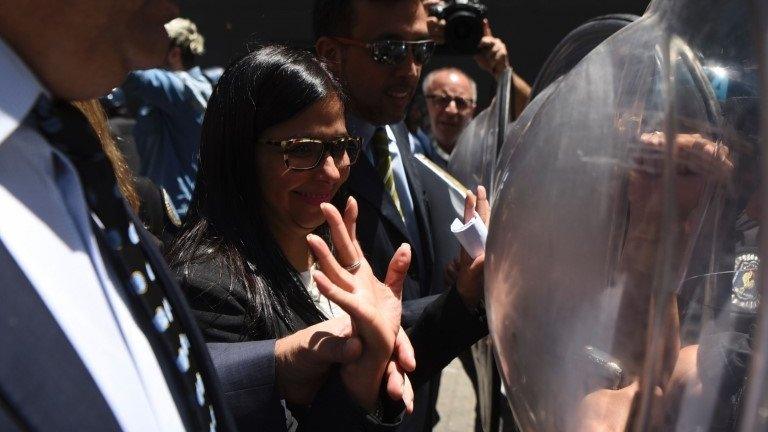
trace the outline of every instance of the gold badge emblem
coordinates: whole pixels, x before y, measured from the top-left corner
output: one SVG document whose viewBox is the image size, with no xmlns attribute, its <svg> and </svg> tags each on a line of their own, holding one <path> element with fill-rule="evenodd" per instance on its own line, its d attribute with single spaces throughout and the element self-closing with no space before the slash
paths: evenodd
<svg viewBox="0 0 768 432">
<path fill-rule="evenodd" d="M 737 256 L 735 260 L 734 275 L 732 282 L 732 289 L 730 301 L 735 306 L 748 312 L 756 313 L 759 303 L 759 294 L 756 281 L 758 275 L 759 265 L 759 259 L 757 255 L 752 253 L 745 253 Z"/>
</svg>

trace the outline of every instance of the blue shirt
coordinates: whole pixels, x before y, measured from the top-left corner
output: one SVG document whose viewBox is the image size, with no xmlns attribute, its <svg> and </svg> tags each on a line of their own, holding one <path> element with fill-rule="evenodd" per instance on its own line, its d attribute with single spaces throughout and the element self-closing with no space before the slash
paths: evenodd
<svg viewBox="0 0 768 432">
<path fill-rule="evenodd" d="M 212 86 L 198 66 L 187 71 L 174 72 L 158 69 L 131 72 L 123 88 L 127 93 L 140 98 L 144 103 L 139 111 L 134 129 L 134 136 L 141 161 L 141 170 L 139 174 L 147 177 L 168 192 L 179 215 L 184 217 L 192 198 L 197 170 L 197 161 L 202 123 L 208 99 L 212 93 Z"/>
</svg>

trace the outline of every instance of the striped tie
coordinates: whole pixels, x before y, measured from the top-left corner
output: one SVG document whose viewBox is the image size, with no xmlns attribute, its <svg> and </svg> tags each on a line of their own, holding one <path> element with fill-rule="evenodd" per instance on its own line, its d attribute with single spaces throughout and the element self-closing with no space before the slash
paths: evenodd
<svg viewBox="0 0 768 432">
<path fill-rule="evenodd" d="M 404 220 L 403 212 L 401 206 L 394 180 L 394 174 L 392 166 L 392 160 L 389 151 L 389 138 L 384 127 L 378 127 L 375 131 L 371 141 L 376 158 L 376 167 L 380 176 L 383 180 L 385 189 L 389 194 L 392 199 L 395 206 L 402 219 Z"/>
</svg>

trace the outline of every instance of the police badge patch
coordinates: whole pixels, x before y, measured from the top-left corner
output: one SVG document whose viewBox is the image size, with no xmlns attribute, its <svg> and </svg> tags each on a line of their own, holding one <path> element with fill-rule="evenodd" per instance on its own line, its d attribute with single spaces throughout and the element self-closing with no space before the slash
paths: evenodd
<svg viewBox="0 0 768 432">
<path fill-rule="evenodd" d="M 732 282 L 732 288 L 730 301 L 732 305 L 746 312 L 755 313 L 759 304 L 759 294 L 756 281 L 758 275 L 759 265 L 759 259 L 757 255 L 753 253 L 743 253 L 738 255 L 735 260 L 734 275 Z"/>
</svg>

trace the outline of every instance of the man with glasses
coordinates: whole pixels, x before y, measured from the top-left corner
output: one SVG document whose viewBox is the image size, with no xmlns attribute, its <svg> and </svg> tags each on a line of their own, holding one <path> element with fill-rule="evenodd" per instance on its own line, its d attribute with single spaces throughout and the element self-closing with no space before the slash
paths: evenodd
<svg viewBox="0 0 768 432">
<path fill-rule="evenodd" d="M 450 156 L 461 133 L 474 117 L 477 99 L 477 86 L 474 80 L 461 70 L 453 66 L 434 70 L 427 74 L 422 85 L 423 93 L 427 101 L 427 108 L 430 120 L 433 141 L 431 146 L 426 147 L 414 141 L 414 153 L 423 153 L 431 160 L 446 169 Z M 503 41 L 493 35 L 489 23 L 486 18 L 483 23 L 484 34 L 478 47 L 478 52 L 474 58 L 479 67 L 489 73 L 497 80 L 510 68 L 507 48 Z M 527 103 L 531 91 L 530 86 L 520 77 L 513 73 L 513 98 L 514 106 L 513 116 L 517 117 Z M 428 21 L 431 33 L 437 41 L 442 42 L 444 33 L 445 21 L 431 16 Z M 439 2 L 439 0 L 425 0 L 424 4 L 428 7 Z"/>
<path fill-rule="evenodd" d="M 461 133 L 474 116 L 477 97 L 477 87 L 475 81 L 462 71 L 456 68 L 449 67 L 435 70 L 429 73 L 425 78 L 422 86 L 427 108 L 433 140 L 428 148 L 421 149 L 417 148 L 414 152 L 422 152 L 431 160 L 446 169 L 451 154 Z"/>
<path fill-rule="evenodd" d="M 427 12 L 420 0 L 316 0 L 312 11 L 317 54 L 344 85 L 348 95 L 347 128 L 352 135 L 362 137 L 362 153 L 337 197 L 355 196 L 359 206 L 357 225 L 358 239 L 376 275 L 382 278 L 389 258 L 403 242 L 412 246 L 412 262 L 403 292 L 403 327 L 408 328 L 416 354 L 417 369 L 410 376 L 416 392 L 413 415 L 405 421 L 399 430 L 430 431 L 436 420 L 434 407 L 440 370 L 461 352 L 488 332 L 479 301 L 482 286 L 478 279 L 465 278 L 453 288 L 438 296 L 428 297 L 430 293 L 444 291 L 442 287 L 433 287 L 434 273 L 443 269 L 434 269 L 434 251 L 429 220 L 429 207 L 411 150 L 408 132 L 403 122 L 406 110 L 416 91 L 422 69 L 435 49 L 427 27 Z"/>
</svg>

